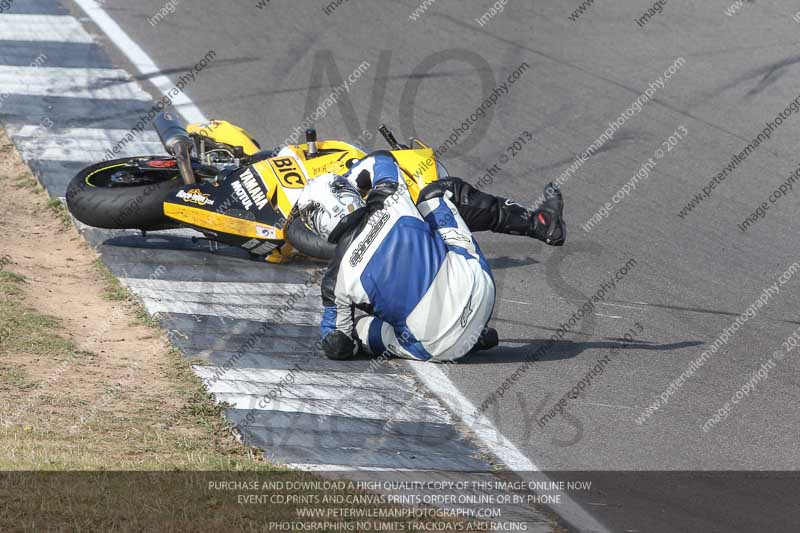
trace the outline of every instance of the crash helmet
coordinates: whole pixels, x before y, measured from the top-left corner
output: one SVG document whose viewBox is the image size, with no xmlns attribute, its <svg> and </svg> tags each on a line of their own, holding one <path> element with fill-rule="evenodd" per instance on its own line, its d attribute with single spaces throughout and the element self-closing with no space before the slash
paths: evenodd
<svg viewBox="0 0 800 533">
<path fill-rule="evenodd" d="M 333 232 L 337 225 L 348 215 L 365 206 L 365 202 L 355 187 L 345 178 L 333 173 L 326 173 L 315 178 L 306 185 L 301 193 L 296 205 L 299 214 L 306 226 L 316 234 L 327 240 Z"/>
</svg>

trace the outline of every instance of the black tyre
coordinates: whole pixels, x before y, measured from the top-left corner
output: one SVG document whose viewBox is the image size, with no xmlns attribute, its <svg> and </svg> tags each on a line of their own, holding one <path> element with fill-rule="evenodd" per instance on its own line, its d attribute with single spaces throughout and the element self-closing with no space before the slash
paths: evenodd
<svg viewBox="0 0 800 533">
<path fill-rule="evenodd" d="M 163 203 L 169 194 L 183 184 L 173 160 L 162 157 L 138 157 L 113 160 L 93 165 L 79 172 L 68 185 L 66 196 L 68 209 L 76 219 L 89 226 L 110 229 L 137 229 L 150 231 L 180 227 L 179 223 L 171 220 L 163 214 Z"/>
<path fill-rule="evenodd" d="M 286 228 L 284 233 L 286 240 L 300 252 L 308 256 L 328 260 L 333 258 L 336 250 L 336 245 L 331 243 L 312 232 L 303 222 L 299 217 L 292 217 Z"/>
</svg>

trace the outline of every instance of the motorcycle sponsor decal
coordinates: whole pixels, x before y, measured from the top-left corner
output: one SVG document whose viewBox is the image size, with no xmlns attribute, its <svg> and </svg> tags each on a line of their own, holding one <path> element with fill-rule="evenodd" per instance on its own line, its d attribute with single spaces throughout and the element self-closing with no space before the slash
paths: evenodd
<svg viewBox="0 0 800 533">
<path fill-rule="evenodd" d="M 269 202 L 263 189 L 253 174 L 250 168 L 248 168 L 241 175 L 239 179 L 243 187 L 248 194 L 250 199 L 254 202 L 259 210 L 263 209 Z"/>
<path fill-rule="evenodd" d="M 458 230 L 450 228 L 446 228 L 437 230 L 442 237 L 443 240 L 448 244 L 458 245 L 457 242 L 462 242 L 468 245 L 472 245 L 472 240 Z"/>
<path fill-rule="evenodd" d="M 464 309 L 461 316 L 461 327 L 464 328 L 467 326 L 469 316 L 470 316 L 473 310 L 472 305 L 472 294 L 469 299 L 467 304 Z"/>
<path fill-rule="evenodd" d="M 210 199 L 210 195 L 202 192 L 200 189 L 191 189 L 187 191 L 181 190 L 177 191 L 177 197 L 187 203 L 191 203 L 203 206 L 214 206 L 214 201 Z"/>
<path fill-rule="evenodd" d="M 282 185 L 286 188 L 293 189 L 302 189 L 306 183 L 302 171 L 293 157 L 281 157 L 269 159 L 269 163 Z"/>
<path fill-rule="evenodd" d="M 390 217 L 389 213 L 384 211 L 378 211 L 369 222 L 371 227 L 366 237 L 360 242 L 351 255 L 350 262 L 350 266 L 354 267 L 361 262 L 366 252 L 372 244 L 381 230 L 389 219 Z M 379 215 L 380 219 L 375 220 Z"/>
<path fill-rule="evenodd" d="M 257 224 L 255 227 L 257 236 L 269 239 L 277 238 L 277 234 L 275 228 L 271 226 L 265 226 Z"/>
<path fill-rule="evenodd" d="M 251 253 L 261 255 L 265 255 L 273 251 L 279 245 L 276 243 L 267 241 L 262 244 L 258 247 L 250 250 Z"/>
<path fill-rule="evenodd" d="M 326 154 L 306 162 L 305 167 L 309 175 L 316 176 L 329 172 L 340 174 L 346 173 L 352 165 L 351 161 L 358 161 L 358 158 L 352 158 L 346 161 L 342 160 L 351 152 L 342 151 L 338 158 L 335 158 L 336 154 Z M 311 165 L 312 161 L 316 166 Z"/>
<path fill-rule="evenodd" d="M 258 246 L 262 243 L 262 241 L 258 239 L 252 239 L 240 245 L 244 248 L 250 250 Z"/>
<path fill-rule="evenodd" d="M 164 214 L 169 218 L 180 221 L 200 229 L 205 232 L 212 228 L 220 233 L 245 237 L 250 239 L 263 238 L 256 230 L 257 224 L 252 221 L 222 214 L 209 210 L 191 206 L 177 204 L 166 201 L 164 205 Z M 276 234 L 280 235 L 277 229 Z"/>
<path fill-rule="evenodd" d="M 231 187 L 232 185 L 233 190 L 240 202 L 246 210 L 249 210 L 254 204 L 250 196 L 242 184 L 238 179 L 237 181 L 232 182 Z"/>
</svg>

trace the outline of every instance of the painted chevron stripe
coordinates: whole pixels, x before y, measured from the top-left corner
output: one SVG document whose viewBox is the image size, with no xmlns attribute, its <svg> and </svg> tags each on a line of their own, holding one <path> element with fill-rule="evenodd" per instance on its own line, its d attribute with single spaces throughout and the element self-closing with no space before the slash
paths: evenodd
<svg viewBox="0 0 800 533">
<path fill-rule="evenodd" d="M 93 38 L 84 29 L 76 19 L 70 16 L 27 14 L 5 14 L 0 17 L 0 40 L 10 40 L 40 42 L 83 43 L 93 43 Z"/>
<path fill-rule="evenodd" d="M 107 152 L 120 144 L 121 150 L 113 157 L 122 157 L 149 154 L 165 154 L 163 147 L 156 134 L 148 131 L 135 135 L 131 142 L 123 141 L 131 132 L 127 130 L 83 128 L 47 128 L 43 126 L 23 125 L 8 125 L 7 130 L 12 137 L 22 142 L 22 155 L 25 160 L 40 159 L 55 161 L 73 161 L 90 162 L 101 161 L 107 158 Z"/>
<path fill-rule="evenodd" d="M 194 366 L 195 371 L 218 400 L 230 404 L 235 408 L 271 411 L 296 412 L 329 416 L 343 416 L 379 420 L 393 420 L 426 423 L 452 423 L 452 418 L 444 407 L 437 402 L 432 402 L 417 393 L 415 381 L 408 375 L 378 375 L 370 373 L 335 373 L 257 369 L 233 369 L 226 371 L 218 367 Z M 277 396 L 266 401 L 264 397 L 274 390 Z"/>
<path fill-rule="evenodd" d="M 165 95 L 175 86 L 168 76 L 163 75 L 161 70 L 148 55 L 106 12 L 103 7 L 104 2 L 99 2 L 95 0 L 74 0 L 89 16 L 93 21 L 117 46 L 127 57 L 140 75 L 145 77 Z M 205 116 L 186 94 L 181 93 L 173 97 L 173 104 L 186 119 L 191 122 L 203 122 L 207 120 Z"/>
<path fill-rule="evenodd" d="M 14 66 L 0 65 L 0 93 L 42 96 L 78 97 L 98 99 L 123 99 L 148 101 L 152 98 L 124 70 L 97 68 L 68 68 L 44 66 Z"/>
<path fill-rule="evenodd" d="M 341 388 L 350 387 L 376 391 L 387 390 L 404 394 L 413 393 L 416 389 L 417 383 L 412 376 L 406 374 L 402 375 L 382 375 L 366 372 L 356 373 L 336 374 L 303 370 L 294 371 L 252 368 L 233 368 L 226 370 L 212 366 L 197 365 L 193 367 L 198 376 L 202 379 L 212 384 L 218 382 L 215 378 L 221 375 L 227 381 L 240 383 L 277 384 L 292 377 L 292 386 L 287 390 L 291 393 L 295 386 L 302 386 L 337 387 Z M 340 390 L 334 394 L 341 394 Z"/>
<path fill-rule="evenodd" d="M 200 295 L 206 294 L 217 295 L 263 295 L 283 297 L 299 294 L 305 292 L 318 296 L 318 288 L 316 291 L 310 286 L 298 283 L 251 283 L 170 281 L 155 279 L 122 278 L 121 282 L 136 292 L 146 296 L 155 293 L 162 293 L 166 291 L 177 293 L 192 293 Z"/>
<path fill-rule="evenodd" d="M 20 2 L 14 2 L 7 11 L 9 14 L 34 14 L 38 15 L 42 14 L 53 15 L 68 15 L 71 13 L 57 0 L 25 0 Z"/>
<path fill-rule="evenodd" d="M 169 315 L 174 313 L 215 316 L 233 319 L 252 320 L 261 322 L 274 321 L 281 323 L 311 326 L 318 326 L 321 319 L 321 312 L 317 311 L 309 312 L 293 309 L 276 318 L 275 308 L 283 305 L 283 299 L 276 299 L 270 304 L 264 304 L 266 307 L 250 308 L 237 305 L 226 305 L 191 302 L 183 302 L 156 300 L 144 298 L 144 305 L 151 314 L 164 314 Z"/>
<path fill-rule="evenodd" d="M 266 321 L 298 325 L 317 326 L 321 318 L 319 287 L 295 283 L 254 283 L 173 281 L 129 278 L 122 278 L 121 282 L 141 297 L 148 311 L 152 313 L 202 315 L 209 315 L 241 320 Z M 287 302 L 290 297 L 293 302 L 289 309 L 281 313 L 277 313 Z"/>
</svg>

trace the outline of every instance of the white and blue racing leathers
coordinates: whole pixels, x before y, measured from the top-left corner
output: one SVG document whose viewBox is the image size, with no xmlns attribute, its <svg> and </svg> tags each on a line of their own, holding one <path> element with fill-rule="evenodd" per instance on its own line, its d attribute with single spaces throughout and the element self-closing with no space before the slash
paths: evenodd
<svg viewBox="0 0 800 533">
<path fill-rule="evenodd" d="M 358 338 L 369 352 L 376 355 L 390 355 L 425 361 L 444 361 L 456 359 L 468 353 L 477 342 L 492 313 L 495 300 L 495 285 L 490 268 L 471 232 L 446 192 L 415 204 L 409 194 L 400 169 L 389 152 L 378 152 L 355 165 L 345 177 L 362 189 L 370 189 L 366 207 L 353 214 L 338 233 L 337 253 L 328 270 L 322 286 L 324 311 L 321 326 L 323 338 Z M 363 310 L 368 314 L 354 323 L 355 308 Z"/>
</svg>

